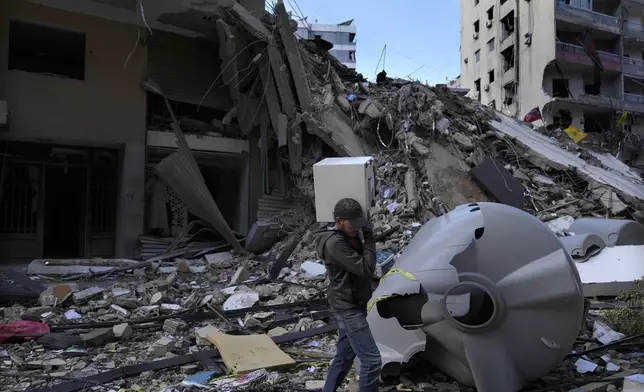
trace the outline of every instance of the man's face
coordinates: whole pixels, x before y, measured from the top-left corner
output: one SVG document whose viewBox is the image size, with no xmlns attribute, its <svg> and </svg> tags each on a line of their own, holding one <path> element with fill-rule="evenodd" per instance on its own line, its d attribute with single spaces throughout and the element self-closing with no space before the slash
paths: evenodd
<svg viewBox="0 0 644 392">
<path fill-rule="evenodd" d="M 350 222 L 349 220 L 342 219 L 338 218 L 337 220 L 336 218 L 336 227 L 340 230 L 344 232 L 346 234 L 351 237 L 357 237 L 360 230 L 353 227 Z"/>
</svg>

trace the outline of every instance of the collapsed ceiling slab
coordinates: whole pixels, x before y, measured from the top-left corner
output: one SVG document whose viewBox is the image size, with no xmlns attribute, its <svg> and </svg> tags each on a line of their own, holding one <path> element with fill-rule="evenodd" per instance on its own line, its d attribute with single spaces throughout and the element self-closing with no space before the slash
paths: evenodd
<svg viewBox="0 0 644 392">
<path fill-rule="evenodd" d="M 594 165 L 572 153 L 564 150 L 547 137 L 512 118 L 499 113 L 499 119 L 490 121 L 490 125 L 502 134 L 511 137 L 528 148 L 531 152 L 548 161 L 549 165 L 563 169 L 576 169 L 578 173 L 594 181 L 610 186 L 631 196 L 644 201 L 644 182 L 637 179 L 627 166 L 622 164 L 623 168 L 619 172 Z M 613 166 L 617 165 L 614 159 L 603 157 L 605 161 L 610 161 Z M 597 157 L 606 154 L 592 153 Z"/>
</svg>

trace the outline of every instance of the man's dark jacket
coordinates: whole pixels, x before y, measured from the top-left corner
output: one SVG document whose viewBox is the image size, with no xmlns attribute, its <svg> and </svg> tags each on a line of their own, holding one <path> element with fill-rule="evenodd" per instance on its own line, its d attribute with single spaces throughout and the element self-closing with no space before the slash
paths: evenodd
<svg viewBox="0 0 644 392">
<path fill-rule="evenodd" d="M 353 309 L 365 310 L 373 292 L 372 286 L 376 260 L 375 242 L 371 231 L 364 231 L 364 245 L 358 237 L 351 238 L 339 230 L 331 230 L 317 233 L 317 254 L 324 259 L 330 282 L 327 292 L 329 303 L 332 309 L 344 310 Z"/>
</svg>

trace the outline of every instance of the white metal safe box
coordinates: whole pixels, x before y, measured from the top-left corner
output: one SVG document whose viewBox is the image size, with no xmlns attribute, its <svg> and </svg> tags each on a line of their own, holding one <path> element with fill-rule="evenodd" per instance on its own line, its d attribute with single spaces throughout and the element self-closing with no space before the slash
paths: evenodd
<svg viewBox="0 0 644 392">
<path fill-rule="evenodd" d="M 327 158 L 313 165 L 315 199 L 316 217 L 318 222 L 334 222 L 333 209 L 338 201 L 344 198 L 351 198 L 356 200 L 361 204 L 366 217 L 375 197 L 375 175 L 373 157 L 344 157 L 342 158 Z"/>
</svg>

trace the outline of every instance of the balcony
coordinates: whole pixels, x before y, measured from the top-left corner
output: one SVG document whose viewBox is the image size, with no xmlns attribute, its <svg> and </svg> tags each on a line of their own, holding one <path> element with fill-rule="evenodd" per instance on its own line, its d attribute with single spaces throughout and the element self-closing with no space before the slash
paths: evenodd
<svg viewBox="0 0 644 392">
<path fill-rule="evenodd" d="M 644 113 L 644 96 L 638 94 L 624 93 L 624 110 L 639 113 Z"/>
<path fill-rule="evenodd" d="M 557 52 L 557 59 L 563 62 L 573 65 L 584 67 L 594 67 L 595 65 L 593 61 L 582 46 L 558 42 L 556 46 Z M 605 70 L 620 73 L 622 70 L 622 63 L 620 55 L 601 51 L 597 51 L 598 55 Z"/>
<path fill-rule="evenodd" d="M 592 10 L 567 5 L 561 1 L 557 1 L 556 12 L 556 19 L 573 24 L 583 26 L 588 28 L 597 29 L 617 35 L 621 35 L 621 24 L 620 19 L 604 14 L 592 11 Z"/>
<path fill-rule="evenodd" d="M 509 83 L 514 82 L 516 77 L 516 72 L 514 68 L 510 68 L 502 74 L 501 81 L 504 86 L 508 84 Z"/>
<path fill-rule="evenodd" d="M 625 37 L 638 39 L 644 40 L 644 25 L 637 22 L 625 21 L 623 24 L 623 33 Z"/>
<path fill-rule="evenodd" d="M 623 70 L 625 74 L 632 76 L 644 78 L 644 60 L 637 59 L 628 57 L 623 57 Z"/>
</svg>

